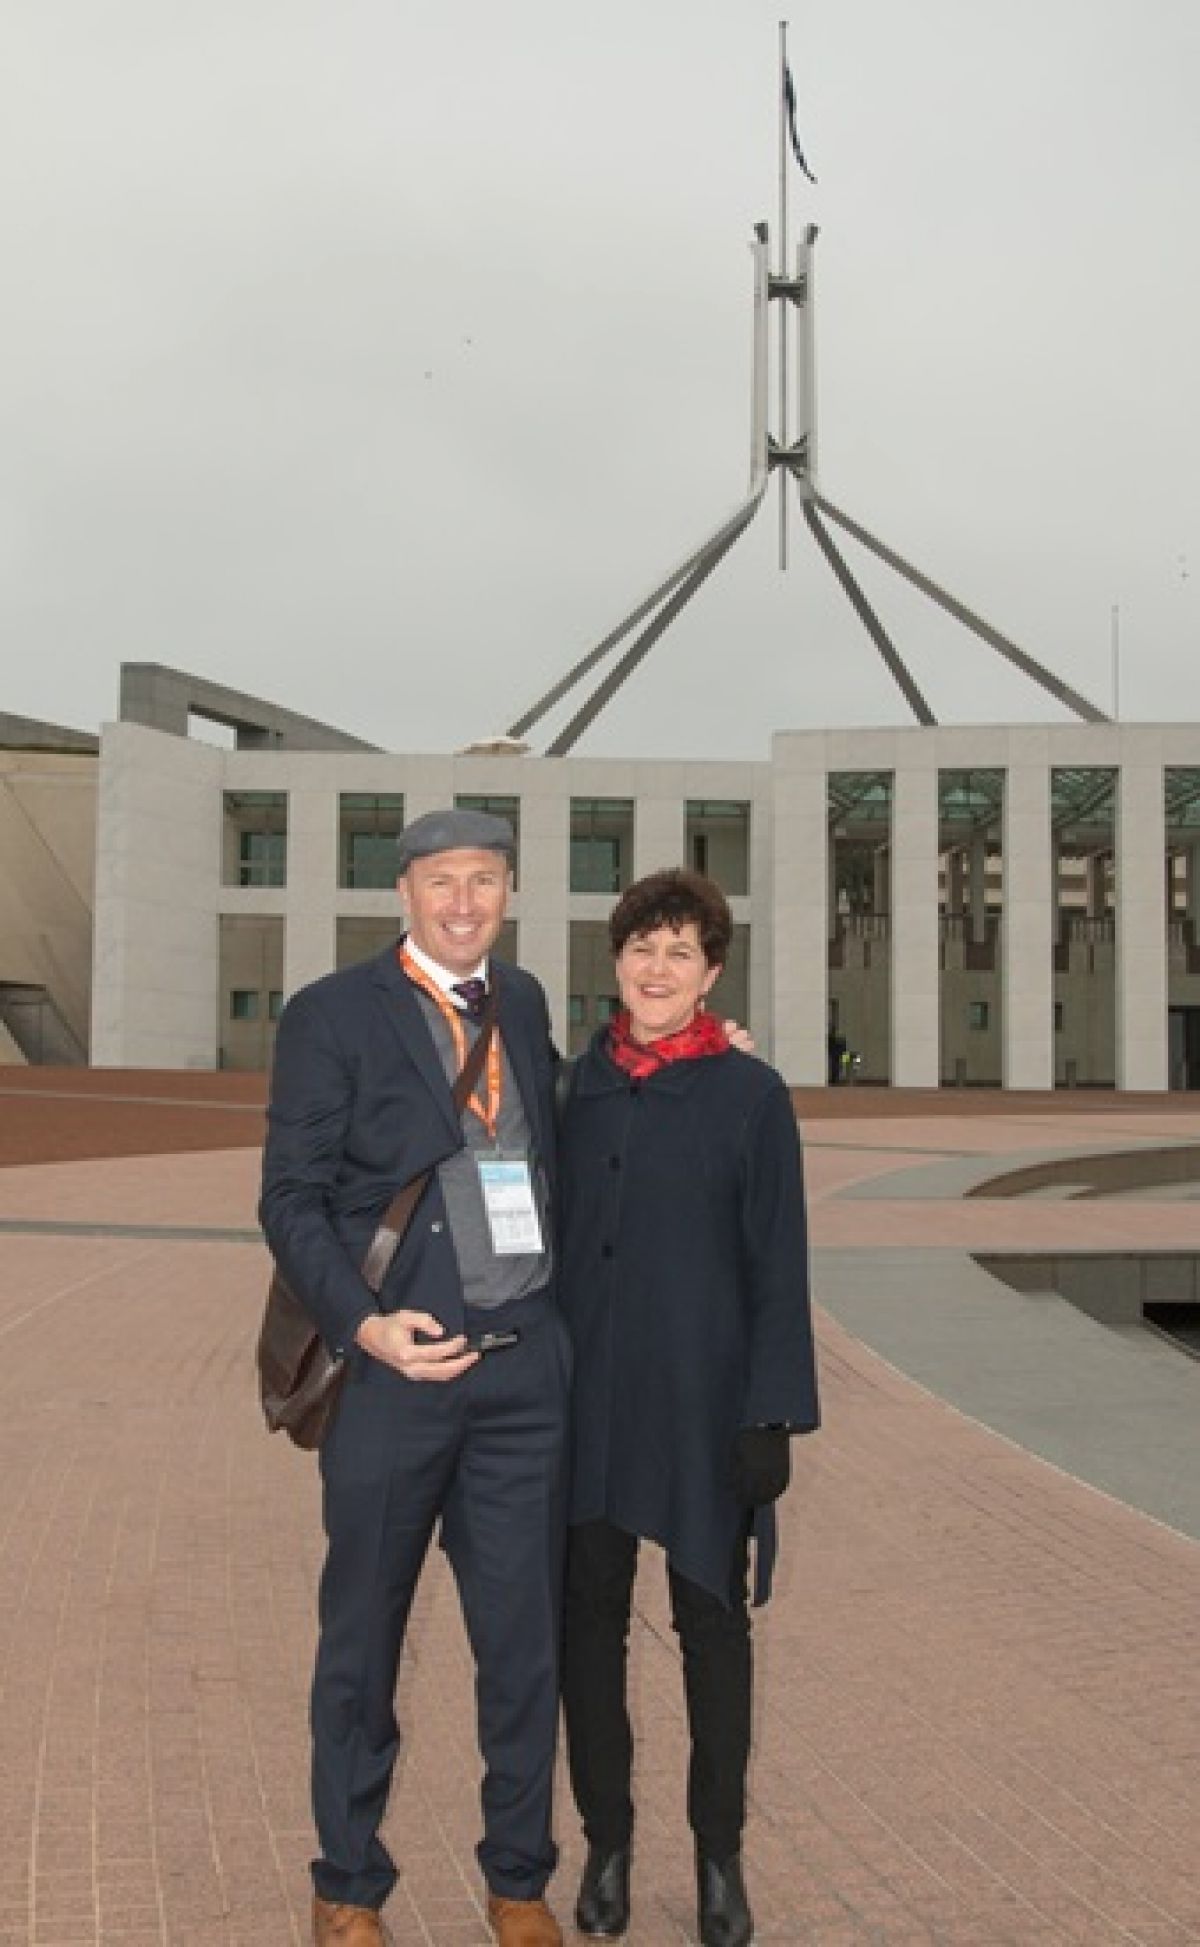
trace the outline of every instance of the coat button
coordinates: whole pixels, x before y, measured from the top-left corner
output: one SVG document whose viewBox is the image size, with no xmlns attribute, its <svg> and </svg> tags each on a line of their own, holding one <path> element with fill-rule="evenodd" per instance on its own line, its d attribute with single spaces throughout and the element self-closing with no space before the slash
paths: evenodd
<svg viewBox="0 0 1200 1947">
<path fill-rule="evenodd" d="M 434 1220 L 431 1224 L 431 1230 L 433 1234 L 441 1234 L 444 1228 L 444 1223 L 440 1220 Z"/>
<path fill-rule="evenodd" d="M 601 1254 L 603 1259 L 611 1259 L 614 1254 L 614 1246 L 610 1243 L 604 1243 L 601 1248 Z"/>
<path fill-rule="evenodd" d="M 617 1154 L 609 1157 L 609 1166 L 612 1171 L 618 1171 L 621 1167 L 621 1158 Z"/>
</svg>

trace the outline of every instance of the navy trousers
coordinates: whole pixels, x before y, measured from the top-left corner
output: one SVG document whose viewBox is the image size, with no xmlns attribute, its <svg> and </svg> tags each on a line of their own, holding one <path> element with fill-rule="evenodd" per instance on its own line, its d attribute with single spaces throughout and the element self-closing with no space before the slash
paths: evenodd
<svg viewBox="0 0 1200 1947">
<path fill-rule="evenodd" d="M 544 1293 L 487 1313 L 487 1323 L 519 1326 L 520 1344 L 488 1355 L 461 1379 L 446 1384 L 416 1383 L 363 1354 L 351 1374 L 321 1456 L 328 1549 L 320 1590 L 320 1633 L 312 1693 L 313 1803 L 320 1853 L 313 1863 L 314 1888 L 326 1900 L 379 1907 L 392 1889 L 397 1870 L 379 1834 L 399 1745 L 394 1699 L 398 1661 L 418 1577 L 436 1525 L 453 1570 L 477 1670 L 478 1739 L 483 1760 L 481 1868 L 490 1891 L 516 1900 L 540 1897 L 557 1857 L 551 1832 L 565 1509 L 565 1447 L 570 1351 L 565 1325 Z"/>
</svg>

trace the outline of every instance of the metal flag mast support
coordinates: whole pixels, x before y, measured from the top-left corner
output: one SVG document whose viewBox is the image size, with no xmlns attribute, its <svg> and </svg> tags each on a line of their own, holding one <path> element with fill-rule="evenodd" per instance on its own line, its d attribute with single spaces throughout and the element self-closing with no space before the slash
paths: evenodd
<svg viewBox="0 0 1200 1947">
<path fill-rule="evenodd" d="M 816 478 L 816 392 L 813 255 L 819 230 L 808 223 L 796 248 L 794 271 L 788 272 L 788 149 L 793 139 L 787 51 L 787 22 L 779 23 L 779 230 L 774 273 L 770 267 L 768 227 L 756 224 L 753 239 L 753 338 L 751 400 L 751 471 L 746 496 L 724 520 L 509 728 L 506 737 L 518 741 L 643 623 L 627 649 L 550 744 L 546 755 L 566 755 L 727 555 L 756 515 L 774 471 L 780 476 L 780 570 L 788 566 L 788 480 L 795 482 L 805 525 L 919 724 L 930 726 L 938 721 L 830 532 L 832 522 L 1084 722 L 1107 722 L 1105 713 L 819 493 Z M 769 306 L 779 304 L 776 429 L 769 431 Z M 790 326 L 796 325 L 795 434 L 790 433 Z"/>
<path fill-rule="evenodd" d="M 789 234 L 787 190 L 788 183 L 787 22 L 781 21 L 779 25 L 779 99 L 778 103 L 779 167 L 779 221 L 776 272 L 770 292 L 774 299 L 788 275 L 787 255 Z M 778 324 L 778 444 L 786 450 L 789 427 L 788 372 L 788 342 L 789 304 L 785 301 L 779 303 Z M 781 472 L 779 498 L 779 567 L 784 572 L 788 564 L 787 500 L 786 477 Z"/>
</svg>

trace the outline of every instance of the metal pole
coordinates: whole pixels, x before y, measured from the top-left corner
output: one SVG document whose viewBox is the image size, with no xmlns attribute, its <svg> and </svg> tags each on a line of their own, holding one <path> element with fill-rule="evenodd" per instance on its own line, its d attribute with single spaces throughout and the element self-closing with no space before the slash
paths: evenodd
<svg viewBox="0 0 1200 1947">
<path fill-rule="evenodd" d="M 787 57 L 787 22 L 782 20 L 779 24 L 780 61 L 778 86 L 779 108 L 779 229 L 777 245 L 777 268 L 779 277 L 786 281 L 788 270 L 787 144 L 788 140 L 786 89 Z M 778 445 L 781 452 L 788 446 L 788 300 L 779 298 L 779 406 Z M 779 563 L 782 572 L 788 565 L 787 534 L 787 468 L 781 466 L 779 474 Z"/>
<path fill-rule="evenodd" d="M 925 727 L 935 726 L 937 720 L 845 560 L 830 536 L 810 498 L 804 497 L 801 504 L 803 516 L 810 531 L 919 724 Z"/>
<path fill-rule="evenodd" d="M 1114 722 L 1119 721 L 1120 707 L 1119 669 L 1120 657 L 1120 613 L 1119 604 L 1114 603 L 1111 610 L 1111 665 L 1112 687 L 1112 713 Z"/>
<path fill-rule="evenodd" d="M 599 713 L 719 564 L 752 519 L 759 503 L 754 499 L 692 568 L 688 576 L 575 715 L 548 747 L 545 755 L 553 757 L 566 755 Z"/>
<path fill-rule="evenodd" d="M 828 519 L 836 523 L 905 579 L 1083 720 L 1096 723 L 1110 721 L 1106 714 L 1006 638 L 815 490 L 812 503 Z"/>
</svg>

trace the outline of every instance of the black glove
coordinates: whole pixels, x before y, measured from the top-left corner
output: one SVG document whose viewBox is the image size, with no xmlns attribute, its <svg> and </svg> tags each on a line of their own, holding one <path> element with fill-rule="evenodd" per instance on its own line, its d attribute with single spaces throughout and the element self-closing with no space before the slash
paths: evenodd
<svg viewBox="0 0 1200 1947">
<path fill-rule="evenodd" d="M 754 1508 L 773 1502 L 779 1498 L 788 1486 L 790 1478 L 790 1440 L 788 1430 L 782 1427 L 745 1427 L 735 1437 L 733 1466 L 735 1491 L 744 1506 Z"/>
</svg>

